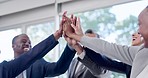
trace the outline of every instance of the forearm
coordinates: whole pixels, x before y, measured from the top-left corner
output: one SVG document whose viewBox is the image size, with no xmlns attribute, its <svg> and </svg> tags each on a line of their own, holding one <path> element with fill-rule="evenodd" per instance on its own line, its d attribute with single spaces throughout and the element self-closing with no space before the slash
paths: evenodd
<svg viewBox="0 0 148 78">
<path fill-rule="evenodd" d="M 133 57 L 134 59 L 136 53 L 135 53 L 137 49 L 137 47 L 131 47 L 118 45 L 110 43 L 107 42 L 98 38 L 92 38 L 84 36 L 83 36 L 80 41 L 80 43 L 86 47 L 87 47 L 98 53 L 104 54 L 105 55 L 113 59 L 117 59 L 131 65 L 133 60 Z"/>
<path fill-rule="evenodd" d="M 75 51 L 70 49 L 68 46 L 69 45 L 67 45 L 64 50 L 64 51 L 58 61 L 54 64 L 52 68 L 46 65 L 47 66 L 46 69 L 47 74 L 45 74 L 49 77 L 57 76 L 62 74 L 66 72 L 69 67 L 72 60 L 76 52 Z M 48 68 L 49 68 L 49 69 L 48 70 Z M 49 72 L 50 72 L 50 73 L 49 74 Z"/>
<path fill-rule="evenodd" d="M 94 76 L 99 76 L 97 75 L 103 74 L 101 73 L 105 70 L 99 66 L 94 62 L 86 56 L 82 59 L 78 58 L 79 61 L 85 65 Z"/>
<path fill-rule="evenodd" d="M 129 66 L 130 69 L 132 67 L 128 65 L 124 63 L 116 61 L 117 60 L 113 60 L 105 56 L 95 52 L 94 51 L 87 48 L 85 48 L 86 54 L 87 58 L 88 57 L 94 62 L 101 67 L 106 68 L 104 69 L 110 70 L 115 72 L 124 73 L 124 74 L 127 73 L 127 70 L 126 70 L 128 66 Z"/>
<path fill-rule="evenodd" d="M 58 29 L 53 35 L 56 41 L 58 41 L 58 40 L 62 35 L 59 31 Z"/>
</svg>

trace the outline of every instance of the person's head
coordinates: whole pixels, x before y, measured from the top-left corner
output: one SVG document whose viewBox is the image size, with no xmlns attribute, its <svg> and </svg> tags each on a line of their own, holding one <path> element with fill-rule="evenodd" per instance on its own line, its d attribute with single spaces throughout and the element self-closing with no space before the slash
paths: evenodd
<svg viewBox="0 0 148 78">
<path fill-rule="evenodd" d="M 137 33 L 132 34 L 132 46 L 138 46 L 144 43 L 143 37 L 142 37 L 140 33 L 136 32 Z"/>
<path fill-rule="evenodd" d="M 95 37 L 99 38 L 99 35 L 96 33 L 91 29 L 87 29 L 85 32 L 85 35 L 91 37 Z"/>
<path fill-rule="evenodd" d="M 148 47 L 148 5 L 139 15 L 138 20 L 139 24 L 138 22 L 139 26 L 139 32 L 142 36 L 144 39 L 145 48 L 146 47 Z"/>
<path fill-rule="evenodd" d="M 31 47 L 31 42 L 29 38 L 26 34 L 22 34 L 15 36 L 12 41 L 12 46 L 14 53 L 16 53 L 18 55 L 28 51 Z"/>
</svg>

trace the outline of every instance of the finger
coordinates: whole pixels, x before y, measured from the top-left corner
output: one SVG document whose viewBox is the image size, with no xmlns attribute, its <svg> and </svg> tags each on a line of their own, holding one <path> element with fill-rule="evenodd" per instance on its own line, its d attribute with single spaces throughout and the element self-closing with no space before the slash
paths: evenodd
<svg viewBox="0 0 148 78">
<path fill-rule="evenodd" d="M 64 22 L 65 22 L 67 18 L 66 13 L 67 15 L 67 11 L 65 11 L 62 16 L 63 23 Z"/>
<path fill-rule="evenodd" d="M 75 27 L 76 26 L 77 18 L 75 15 L 74 22 Z"/>
<path fill-rule="evenodd" d="M 73 24 L 71 24 L 71 27 L 75 30 L 77 30 L 77 27 Z"/>
<path fill-rule="evenodd" d="M 60 30 L 63 30 L 63 23 L 64 25 L 63 19 L 60 23 Z"/>
<path fill-rule="evenodd" d="M 63 14 L 63 16 L 66 16 L 67 12 L 66 10 Z"/>
<path fill-rule="evenodd" d="M 63 30 L 63 35 L 66 40 L 67 36 Z"/>
<path fill-rule="evenodd" d="M 73 24 L 73 14 L 72 14 L 70 19 Z"/>
<path fill-rule="evenodd" d="M 80 27 L 80 18 L 78 16 L 76 25 L 79 29 Z"/>
<path fill-rule="evenodd" d="M 78 18 L 78 22 L 77 27 L 81 32 L 83 32 L 81 26 L 80 18 Z"/>
<path fill-rule="evenodd" d="M 73 13 L 71 16 L 71 19 L 73 19 Z"/>
</svg>

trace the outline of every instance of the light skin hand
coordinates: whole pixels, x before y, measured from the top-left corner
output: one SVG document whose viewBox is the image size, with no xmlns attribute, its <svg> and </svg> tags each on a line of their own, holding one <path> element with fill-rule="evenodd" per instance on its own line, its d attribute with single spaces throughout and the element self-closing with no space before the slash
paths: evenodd
<svg viewBox="0 0 148 78">
<path fill-rule="evenodd" d="M 76 21 L 76 26 L 75 24 L 71 24 L 71 25 L 74 29 L 76 34 L 82 36 L 83 36 L 83 32 L 80 24 L 80 19 L 79 17 Z"/>
<path fill-rule="evenodd" d="M 76 51 L 79 56 L 83 51 L 83 47 L 79 44 L 77 42 L 74 48 Z"/>
<path fill-rule="evenodd" d="M 72 14 L 70 20 L 72 21 L 72 25 L 73 23 L 76 27 L 77 17 Z"/>
<path fill-rule="evenodd" d="M 74 49 L 75 49 L 78 55 L 82 53 L 83 51 L 83 47 L 79 44 L 78 44 L 76 40 L 72 39 L 65 35 L 64 31 L 63 34 L 63 35 L 68 44 Z"/>
<path fill-rule="evenodd" d="M 66 33 L 67 36 L 71 38 L 77 40 L 75 41 L 80 41 L 81 37 L 84 35 L 80 24 L 80 18 L 77 18 L 76 25 L 72 24 L 71 25 L 74 30 L 74 33 Z M 75 20 L 74 19 L 74 21 L 75 21 Z"/>
</svg>

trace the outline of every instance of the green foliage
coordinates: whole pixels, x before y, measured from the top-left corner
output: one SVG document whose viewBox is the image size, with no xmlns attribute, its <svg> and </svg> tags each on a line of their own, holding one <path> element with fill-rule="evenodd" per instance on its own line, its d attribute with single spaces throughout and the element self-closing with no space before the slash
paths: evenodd
<svg viewBox="0 0 148 78">
<path fill-rule="evenodd" d="M 116 20 L 116 18 L 114 14 L 110 12 L 110 8 L 104 8 L 106 9 L 102 9 L 91 11 L 90 11 L 84 13 L 80 13 L 76 15 L 79 16 L 81 19 L 82 28 L 85 30 L 90 28 L 97 32 L 101 35 L 103 36 L 107 36 L 115 30 L 115 28 L 114 24 Z"/>
<path fill-rule="evenodd" d="M 137 19 L 136 17 L 131 15 L 127 18 L 122 21 L 118 22 L 116 19 L 116 18 L 115 14 L 111 13 L 110 10 L 112 8 L 104 8 L 106 9 L 102 9 L 91 11 L 90 11 L 83 13 L 75 14 L 81 18 L 81 23 L 83 30 L 83 31 L 90 28 L 94 30 L 99 34 L 104 37 L 108 37 L 109 35 L 113 33 L 117 35 L 116 39 L 115 39 L 117 44 L 120 44 L 129 45 L 131 41 L 131 34 L 132 34 L 137 31 Z M 125 78 L 127 77 L 123 74 L 113 72 L 112 77 L 113 78 Z"/>
<path fill-rule="evenodd" d="M 132 39 L 131 34 L 134 34 L 132 33 L 137 32 L 137 27 L 138 29 L 137 22 L 137 18 L 134 16 L 130 15 L 129 18 L 126 19 L 119 23 L 118 23 L 115 25 L 116 27 L 115 26 L 116 30 L 117 30 L 122 33 L 120 34 L 119 34 L 117 39 L 116 40 L 117 43 L 123 44 L 130 45 L 131 41 L 131 37 Z"/>
</svg>

